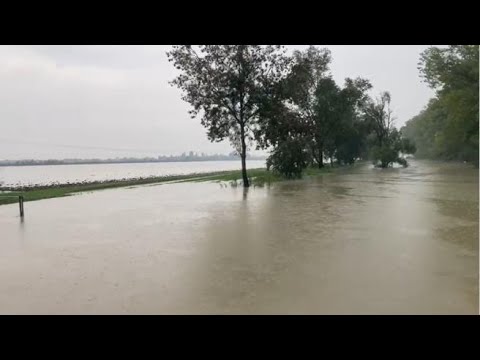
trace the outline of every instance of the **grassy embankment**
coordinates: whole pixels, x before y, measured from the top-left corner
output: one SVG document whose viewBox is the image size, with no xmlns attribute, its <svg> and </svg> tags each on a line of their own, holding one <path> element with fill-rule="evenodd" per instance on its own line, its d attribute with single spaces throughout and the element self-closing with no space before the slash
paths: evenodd
<svg viewBox="0 0 480 360">
<path fill-rule="evenodd" d="M 100 182 L 65 184 L 55 184 L 44 186 L 37 186 L 28 188 L 12 187 L 0 187 L 0 205 L 14 203 L 18 203 L 18 196 L 23 195 L 25 201 L 32 201 L 44 199 L 68 196 L 76 193 L 107 189 L 159 183 L 202 182 L 208 181 L 225 182 L 230 182 L 234 187 L 241 178 L 241 171 L 224 171 L 209 173 L 145 178 L 116 180 Z M 259 186 L 286 179 L 279 175 L 262 169 L 251 169 L 247 171 L 253 186 Z M 322 169 L 312 168 L 307 169 L 304 174 L 306 176 L 316 176 L 322 174 L 330 173 L 335 170 L 328 167 Z"/>
</svg>

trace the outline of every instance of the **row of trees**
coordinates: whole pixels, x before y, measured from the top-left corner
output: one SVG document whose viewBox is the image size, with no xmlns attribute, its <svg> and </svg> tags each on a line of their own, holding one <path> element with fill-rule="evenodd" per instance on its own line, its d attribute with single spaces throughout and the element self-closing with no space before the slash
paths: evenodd
<svg viewBox="0 0 480 360">
<path fill-rule="evenodd" d="M 388 167 L 395 161 L 407 166 L 400 154 L 415 151 L 414 147 L 394 128 L 389 93 L 382 93 L 378 99 L 371 99 L 367 93 L 372 87 L 369 81 L 361 78 L 347 79 L 342 87 L 337 85 L 329 71 L 331 55 L 328 49 L 319 49 L 313 46 L 303 51 L 295 51 L 292 56 L 288 56 L 283 46 L 238 45 L 201 45 L 194 48 L 190 45 L 175 46 L 167 55 L 181 74 L 172 81 L 172 85 L 179 87 L 183 93 L 183 99 L 192 105 L 190 113 L 192 117 L 200 116 L 210 141 L 221 141 L 228 138 L 241 157 L 243 184 L 249 186 L 245 160 L 248 146 L 272 150 L 267 162 L 268 166 L 288 177 L 298 177 L 307 166 L 323 167 L 325 159 L 342 164 L 351 164 L 360 158 L 371 158 L 379 167 Z"/>
<path fill-rule="evenodd" d="M 415 142 L 418 148 L 416 156 L 420 158 L 460 160 L 471 162 L 478 166 L 479 157 L 479 45 L 453 45 L 446 48 L 431 47 L 422 54 L 419 66 L 421 74 L 430 87 L 436 90 L 436 95 L 422 112 L 407 122 L 402 131 L 406 137 Z"/>
</svg>

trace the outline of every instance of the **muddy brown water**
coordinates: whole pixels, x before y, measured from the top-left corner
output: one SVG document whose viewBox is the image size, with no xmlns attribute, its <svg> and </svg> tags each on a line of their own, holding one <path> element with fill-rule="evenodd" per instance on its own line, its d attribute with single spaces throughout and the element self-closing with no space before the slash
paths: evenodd
<svg viewBox="0 0 480 360">
<path fill-rule="evenodd" d="M 269 187 L 251 188 L 247 191 L 214 183 L 181 183 L 108 190 L 60 198 L 25 203 L 25 218 L 22 223 L 18 215 L 18 204 L 0 206 L 0 313 L 7 314 L 479 314 L 478 293 L 478 170 L 462 164 L 413 161 L 409 168 L 381 170 L 364 165 L 317 178 L 273 184 Z"/>
</svg>

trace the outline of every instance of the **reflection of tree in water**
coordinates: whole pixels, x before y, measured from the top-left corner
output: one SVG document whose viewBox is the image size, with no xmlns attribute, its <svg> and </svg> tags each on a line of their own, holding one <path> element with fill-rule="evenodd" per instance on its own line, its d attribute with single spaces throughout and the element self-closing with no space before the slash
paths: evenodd
<svg viewBox="0 0 480 360">
<path fill-rule="evenodd" d="M 237 193 L 237 200 L 212 204 L 207 209 L 209 221 L 196 231 L 203 239 L 198 258 L 191 271 L 196 287 L 190 290 L 190 297 L 202 299 L 202 309 L 216 313 L 235 312 L 268 312 L 268 306 L 271 296 L 278 296 L 277 303 L 291 303 L 302 301 L 297 292 L 305 290 L 305 283 L 297 281 L 305 271 L 310 258 L 319 246 L 328 246 L 333 228 L 338 227 L 338 214 L 328 211 L 322 194 L 317 194 L 321 187 L 309 187 L 304 183 L 277 183 L 269 188 L 231 189 L 233 193 Z"/>
<path fill-rule="evenodd" d="M 245 188 L 244 186 L 243 191 L 243 200 L 247 200 L 248 192 L 249 188 Z"/>
</svg>

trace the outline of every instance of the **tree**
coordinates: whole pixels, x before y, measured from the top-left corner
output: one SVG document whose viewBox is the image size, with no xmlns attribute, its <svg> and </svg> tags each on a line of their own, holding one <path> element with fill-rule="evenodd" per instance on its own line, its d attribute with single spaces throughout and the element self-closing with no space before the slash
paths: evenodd
<svg viewBox="0 0 480 360">
<path fill-rule="evenodd" d="M 170 83 L 183 91 L 182 99 L 191 104 L 192 108 L 189 112 L 193 119 L 200 114 L 202 125 L 207 128 L 208 138 L 212 141 L 221 141 L 227 138 L 241 157 L 243 186 L 249 187 L 246 165 L 247 144 L 254 141 L 254 132 L 258 126 L 260 108 L 272 87 L 284 77 L 288 64 L 288 60 L 284 55 L 285 51 L 282 46 L 238 45 L 200 45 L 197 50 L 190 45 L 175 46 L 167 54 L 169 59 L 181 73 Z"/>
<path fill-rule="evenodd" d="M 396 162 L 404 166 L 408 166 L 406 160 L 400 157 L 400 153 L 410 153 L 415 150 L 414 146 L 409 141 L 404 139 L 399 131 L 393 126 L 394 120 L 390 106 L 391 100 L 391 95 L 387 92 L 383 92 L 380 97 L 368 104 L 365 109 L 365 115 L 367 123 L 371 131 L 368 140 L 370 147 L 370 156 L 376 166 L 385 168 Z"/>
<path fill-rule="evenodd" d="M 451 45 L 446 48 L 430 47 L 422 53 L 419 64 L 419 68 L 421 75 L 431 88 L 435 89 L 440 93 L 449 92 L 454 90 L 468 87 L 474 93 L 478 94 L 479 60 L 479 45 Z"/>
<path fill-rule="evenodd" d="M 284 93 L 287 99 L 287 106 L 297 114 L 296 120 L 301 122 L 306 131 L 305 135 L 309 137 L 307 142 L 311 156 L 317 163 L 320 168 L 323 167 L 323 163 L 326 132 L 326 120 L 321 113 L 322 107 L 319 103 L 319 97 L 323 96 L 323 87 L 327 88 L 332 85 L 331 79 L 327 77 L 327 73 L 331 59 L 331 52 L 327 49 L 319 49 L 311 45 L 305 52 L 295 51 L 293 55 L 293 66 L 288 76 L 285 81 Z"/>
<path fill-rule="evenodd" d="M 339 87 L 328 73 L 331 56 L 329 49 L 318 49 L 312 46 L 303 52 L 298 51 L 294 52 L 292 70 L 286 79 L 284 93 L 288 99 L 289 108 L 297 114 L 296 121 L 301 123 L 304 130 L 305 139 L 313 160 L 317 163 L 319 168 L 323 167 L 324 157 L 329 157 L 333 166 L 333 159 L 336 158 L 347 163 L 353 163 L 360 154 L 363 147 L 362 139 L 363 129 L 360 123 L 362 110 L 367 98 L 366 92 L 372 87 L 368 80 L 358 78 L 354 80 L 347 78 L 343 89 Z"/>
<path fill-rule="evenodd" d="M 304 137 L 296 136 L 287 139 L 279 143 L 273 150 L 267 161 L 268 168 L 272 167 L 274 171 L 279 173 L 288 178 L 300 178 L 304 169 L 308 166 L 309 154 L 306 149 Z"/>
<path fill-rule="evenodd" d="M 276 171 L 287 177 L 299 177 L 306 166 L 316 161 L 319 166 L 323 166 L 323 135 L 320 131 L 320 122 L 318 118 L 318 91 L 322 84 L 327 72 L 330 59 L 330 52 L 326 49 L 317 49 L 314 45 L 303 51 L 295 51 L 291 59 L 288 75 L 272 89 L 261 109 L 259 127 L 257 131 L 260 148 L 272 148 L 271 155 L 268 160 L 268 164 Z"/>
<path fill-rule="evenodd" d="M 316 104 L 316 115 L 315 131 L 318 132 L 317 137 L 322 139 L 324 145 L 325 153 L 330 159 L 332 167 L 335 158 L 340 162 L 351 164 L 360 156 L 362 149 L 362 137 L 365 136 L 361 122 L 364 109 L 368 97 L 366 93 L 371 87 L 370 81 L 360 78 L 353 80 L 347 77 L 343 88 L 338 87 L 331 77 L 326 77 L 320 81 L 316 94 L 317 101 Z"/>
<path fill-rule="evenodd" d="M 452 159 L 471 161 L 478 166 L 479 110 L 479 45 L 452 45 L 445 48 L 431 47 L 422 53 L 419 65 L 421 75 L 431 88 L 436 90 L 436 96 L 422 112 L 407 123 L 404 129 L 407 136 L 415 140 L 419 150 L 417 155 L 422 157 Z"/>
<path fill-rule="evenodd" d="M 340 92 L 341 91 L 331 76 L 319 80 L 315 93 L 315 104 L 314 108 L 315 114 L 314 120 L 312 124 L 312 132 L 314 136 L 314 141 L 318 149 L 319 158 L 325 156 L 329 158 L 333 167 L 333 160 L 336 154 L 338 144 L 341 120 L 343 113 Z M 323 162 L 319 163 L 320 168 Z"/>
<path fill-rule="evenodd" d="M 336 141 L 337 147 L 335 156 L 339 162 L 345 164 L 353 164 L 357 158 L 364 157 L 366 150 L 366 143 L 365 139 L 368 134 L 366 125 L 364 121 L 364 112 L 369 98 L 366 92 L 372 88 L 371 84 L 368 80 L 361 78 L 352 79 L 346 78 L 344 86 L 340 93 L 341 99 L 341 112 L 340 123 L 337 128 L 336 135 Z"/>
<path fill-rule="evenodd" d="M 448 113 L 446 108 L 438 98 L 435 98 L 430 100 L 426 108 L 413 118 L 406 122 L 405 126 L 401 130 L 403 135 L 416 144 L 417 148 L 415 156 L 419 158 L 440 159 L 451 159 L 458 156 L 445 140 L 444 129 Z"/>
<path fill-rule="evenodd" d="M 346 79 L 344 88 L 340 88 L 327 72 L 331 60 L 329 50 L 311 47 L 303 52 L 294 52 L 290 72 L 283 81 L 278 83 L 262 108 L 260 126 L 258 130 L 259 146 L 263 148 L 273 147 L 271 164 L 282 162 L 282 166 L 276 169 L 296 169 L 298 175 L 299 165 L 305 166 L 317 164 L 321 169 L 325 155 L 330 158 L 333 166 L 333 159 L 351 164 L 360 156 L 363 150 L 365 133 L 361 115 L 367 98 L 366 92 L 372 87 L 369 81 L 364 79 Z M 304 158 L 305 152 L 294 151 L 297 156 L 288 152 L 285 144 L 289 144 L 296 149 L 303 144 L 308 156 L 306 161 L 296 161 Z M 282 173 L 288 177 L 292 175 L 290 170 L 289 174 Z"/>
</svg>

